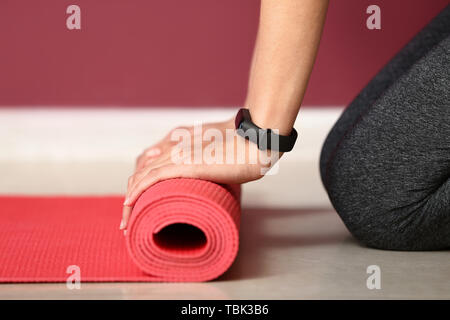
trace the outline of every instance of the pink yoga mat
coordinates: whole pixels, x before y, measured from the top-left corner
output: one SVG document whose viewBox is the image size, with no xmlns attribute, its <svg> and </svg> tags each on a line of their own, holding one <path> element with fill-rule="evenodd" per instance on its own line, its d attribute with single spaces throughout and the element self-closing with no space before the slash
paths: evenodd
<svg viewBox="0 0 450 320">
<path fill-rule="evenodd" d="M 72 272 L 69 266 L 75 266 L 79 268 L 81 282 L 124 281 L 207 281 L 219 277 L 231 266 L 237 254 L 239 241 L 240 203 L 240 186 L 223 186 L 207 181 L 192 179 L 172 179 L 158 183 L 150 188 L 139 198 L 133 211 L 126 237 L 118 228 L 121 216 L 123 197 L 0 197 L 0 282 L 65 282 Z"/>
</svg>

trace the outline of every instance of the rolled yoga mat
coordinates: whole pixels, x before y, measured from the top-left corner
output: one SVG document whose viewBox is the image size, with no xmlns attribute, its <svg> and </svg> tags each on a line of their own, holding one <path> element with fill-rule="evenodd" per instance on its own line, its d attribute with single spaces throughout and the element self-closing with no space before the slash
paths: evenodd
<svg viewBox="0 0 450 320">
<path fill-rule="evenodd" d="M 240 215 L 240 186 L 223 186 L 207 181 L 192 179 L 170 179 L 156 184 L 143 193 L 134 207 L 126 236 L 118 229 L 121 216 L 123 197 L 0 197 L 0 282 L 65 282 L 73 271 L 73 266 L 79 267 L 80 282 L 125 281 L 147 281 L 182 282 L 207 281 L 219 277 L 231 266 L 238 252 Z"/>
</svg>

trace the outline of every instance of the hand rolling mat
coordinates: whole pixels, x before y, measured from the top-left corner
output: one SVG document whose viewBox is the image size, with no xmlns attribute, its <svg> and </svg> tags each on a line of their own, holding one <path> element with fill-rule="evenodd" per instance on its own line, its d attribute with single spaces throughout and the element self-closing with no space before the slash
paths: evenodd
<svg viewBox="0 0 450 320">
<path fill-rule="evenodd" d="M 70 266 L 78 267 L 81 282 L 134 281 L 192 282 L 212 280 L 224 273 L 234 261 L 238 250 L 240 214 L 240 186 L 226 187 L 207 181 L 191 179 L 172 179 L 157 183 L 146 191 L 138 200 L 132 213 L 126 236 L 118 229 L 121 216 L 123 197 L 0 197 L 0 282 L 65 282 L 73 270 Z"/>
</svg>

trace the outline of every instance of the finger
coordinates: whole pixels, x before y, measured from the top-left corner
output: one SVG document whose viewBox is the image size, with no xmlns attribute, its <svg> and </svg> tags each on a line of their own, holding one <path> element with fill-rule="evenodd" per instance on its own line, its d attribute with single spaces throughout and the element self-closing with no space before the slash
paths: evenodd
<svg viewBox="0 0 450 320">
<path fill-rule="evenodd" d="M 141 169 L 157 159 L 163 154 L 167 153 L 167 149 L 173 144 L 171 138 L 172 134 L 177 130 L 183 130 L 192 131 L 192 127 L 181 126 L 172 130 L 162 139 L 157 143 L 144 151 L 138 158 L 136 164 L 136 171 Z"/>
<path fill-rule="evenodd" d="M 137 159 L 136 162 L 135 171 L 136 171 L 140 170 L 143 166 L 143 164 L 145 160 L 145 157 L 143 152 Z"/>
<path fill-rule="evenodd" d="M 146 159 L 143 163 L 143 168 L 150 170 L 156 167 L 162 166 L 160 165 L 164 163 L 169 163 L 169 162 L 171 159 L 171 153 L 169 152 L 164 152 L 158 156 L 152 158 Z"/>
<path fill-rule="evenodd" d="M 164 159 L 158 159 L 153 163 L 136 172 L 129 178 L 128 183 L 126 196 L 127 198 L 130 193 L 130 189 L 131 190 L 147 175 L 153 170 L 161 167 L 164 166 L 171 164 L 170 162 Z"/>
<path fill-rule="evenodd" d="M 128 225 L 129 218 L 131 214 L 132 208 L 131 206 L 124 205 L 123 207 L 122 218 L 119 229 L 122 230 L 126 229 Z"/>
<path fill-rule="evenodd" d="M 129 191 L 124 204 L 130 206 L 134 205 L 139 196 L 147 189 L 154 184 L 160 181 L 172 178 L 184 177 L 187 178 L 195 178 L 196 173 L 195 170 L 189 169 L 192 166 L 176 165 L 167 165 L 155 169 L 150 171 L 147 175 L 134 185 Z"/>
<path fill-rule="evenodd" d="M 134 185 L 144 177 L 154 166 L 153 165 L 150 169 L 142 170 L 139 171 L 134 174 L 128 178 L 127 187 L 127 192 L 126 199 L 130 191 L 131 190 L 132 190 Z M 131 211 L 132 211 L 132 206 L 129 206 L 124 203 L 123 214 L 122 221 L 121 219 L 120 229 L 126 229 Z"/>
<path fill-rule="evenodd" d="M 136 170 L 139 170 L 146 166 L 146 164 L 147 164 L 156 159 L 160 156 L 162 152 L 162 148 L 157 146 L 155 146 L 145 150 L 138 158 L 136 162 Z"/>
<path fill-rule="evenodd" d="M 145 151 L 145 153 L 144 153 L 146 157 L 153 157 L 157 156 L 161 154 L 161 148 L 159 147 L 153 147 Z"/>
<path fill-rule="evenodd" d="M 132 175 L 128 178 L 127 185 L 127 192 L 130 189 L 134 182 L 135 177 L 136 176 Z"/>
</svg>

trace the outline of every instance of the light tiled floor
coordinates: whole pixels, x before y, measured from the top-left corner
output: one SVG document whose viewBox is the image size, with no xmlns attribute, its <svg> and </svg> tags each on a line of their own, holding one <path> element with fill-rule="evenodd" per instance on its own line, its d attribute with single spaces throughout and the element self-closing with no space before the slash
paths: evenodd
<svg viewBox="0 0 450 320">
<path fill-rule="evenodd" d="M 318 174 L 318 159 L 323 139 L 340 113 L 340 109 L 306 110 L 301 111 L 297 127 L 300 133 L 299 142 L 293 152 L 281 160 L 279 174 L 244 186 L 240 252 L 235 262 L 225 275 L 213 282 L 177 284 L 164 283 L 82 283 L 81 290 L 68 290 L 64 284 L 0 284 L 0 299 L 38 299 L 47 298 L 70 299 L 211 299 L 303 299 L 420 298 L 450 299 L 450 252 L 399 252 L 375 250 L 362 247 L 355 242 L 329 204 Z M 0 110 L 0 194 L 118 194 L 124 191 L 126 180 L 132 169 L 135 156 L 145 147 L 159 139 L 170 127 L 199 119 L 215 121 L 232 115 L 230 110 L 172 111 L 124 110 L 24 110 Z M 366 271 L 369 265 L 378 265 L 381 270 L 381 290 L 369 290 L 365 284 L 369 275 Z"/>
<path fill-rule="evenodd" d="M 335 213 L 329 210 L 282 210 L 246 209 L 242 215 L 241 247 L 237 259 L 230 269 L 218 280 L 206 283 L 188 283 L 182 284 L 160 283 L 81 283 L 81 290 L 68 290 L 64 284 L 0 284 L 0 299 L 174 299 L 358 299 L 373 298 L 414 299 L 418 298 L 431 299 L 450 299 L 450 252 L 403 252 L 383 251 L 365 248 L 358 245 L 350 236 Z M 381 270 L 381 290 L 369 290 L 366 285 L 368 275 L 366 270 L 369 265 L 378 265 Z"/>
</svg>

